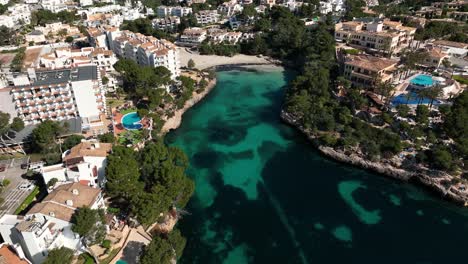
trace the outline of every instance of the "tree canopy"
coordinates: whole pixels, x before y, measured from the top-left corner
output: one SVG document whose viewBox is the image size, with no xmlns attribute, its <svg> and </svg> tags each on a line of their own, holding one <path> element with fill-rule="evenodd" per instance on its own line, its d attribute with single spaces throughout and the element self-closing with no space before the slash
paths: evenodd
<svg viewBox="0 0 468 264">
<path fill-rule="evenodd" d="M 81 207 L 76 210 L 72 217 L 71 222 L 73 223 L 72 230 L 77 233 L 82 237 L 86 244 L 90 245 L 99 244 L 104 240 L 106 232 L 105 225 L 105 214 L 104 210 L 100 209 L 97 210 L 86 207 Z"/>
<path fill-rule="evenodd" d="M 135 152 L 131 149 L 118 146 L 114 147 L 112 154 L 108 156 L 108 164 L 106 172 L 107 180 L 106 187 L 110 196 L 119 199 L 123 199 L 129 203 L 129 208 L 139 221 L 145 224 L 151 223 L 158 219 L 159 215 L 168 211 L 172 205 L 179 207 L 184 207 L 189 200 L 194 190 L 194 185 L 193 181 L 189 179 L 185 173 L 188 164 L 188 160 L 184 153 L 179 149 L 174 147 L 168 147 L 160 140 L 149 143 L 139 152 Z"/>
<path fill-rule="evenodd" d="M 46 259 L 43 263 L 46 264 L 68 264 L 72 263 L 73 255 L 73 250 L 70 249 L 65 247 L 60 247 L 62 248 L 57 248 L 50 250 Z"/>
</svg>

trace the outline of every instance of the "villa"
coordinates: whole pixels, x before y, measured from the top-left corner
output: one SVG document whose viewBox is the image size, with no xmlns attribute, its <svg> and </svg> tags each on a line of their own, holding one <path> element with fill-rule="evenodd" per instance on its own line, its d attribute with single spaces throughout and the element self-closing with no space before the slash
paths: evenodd
<svg viewBox="0 0 468 264">
<path fill-rule="evenodd" d="M 104 187 L 106 181 L 105 178 L 105 168 L 107 164 L 107 155 L 111 152 L 112 144 L 108 143 L 86 142 L 82 142 L 69 150 L 68 150 L 63 153 L 63 163 L 40 168 L 39 170 L 43 178 L 45 183 L 49 183 L 54 178 L 58 180 L 57 184 L 61 184 L 73 182 L 78 182 L 84 185 L 96 188 Z"/>
<path fill-rule="evenodd" d="M 94 209 L 105 208 L 104 200 L 101 190 L 93 188 L 77 183 L 71 183 L 60 186 L 52 192 L 41 202 L 36 204 L 27 212 L 25 216 L 9 215 L 4 215 L 0 220 L 0 233 L 4 241 L 9 244 L 19 244 L 27 257 L 33 264 L 41 264 L 46 258 L 48 253 L 51 249 L 63 247 L 72 249 L 77 255 L 85 251 L 84 247 L 81 242 L 80 236 L 72 231 L 72 226 L 71 219 L 76 209 L 85 206 Z"/>
<path fill-rule="evenodd" d="M 345 57 L 344 66 L 344 77 L 351 81 L 354 85 L 368 87 L 373 85 L 378 78 L 381 82 L 392 81 L 394 77 L 393 73 L 396 68 L 398 61 L 392 60 L 391 59 L 375 57 L 370 55 L 349 55 Z"/>
<path fill-rule="evenodd" d="M 345 42 L 352 46 L 359 48 L 367 49 L 387 53 L 394 53 L 409 45 L 413 40 L 416 29 L 411 27 L 404 27 L 401 23 L 388 20 L 381 20 L 377 19 L 369 22 L 356 20 L 347 22 L 342 22 L 335 25 L 335 39 L 341 42 Z"/>
</svg>

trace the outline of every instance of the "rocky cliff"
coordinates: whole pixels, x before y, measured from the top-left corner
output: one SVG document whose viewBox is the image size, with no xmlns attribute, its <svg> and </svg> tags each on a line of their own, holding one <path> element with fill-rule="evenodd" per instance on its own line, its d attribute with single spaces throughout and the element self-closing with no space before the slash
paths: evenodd
<svg viewBox="0 0 468 264">
<path fill-rule="evenodd" d="M 454 186 L 452 183 L 453 176 L 443 172 L 437 171 L 421 170 L 423 169 L 409 171 L 381 161 L 377 162 L 370 161 L 357 153 L 349 153 L 341 150 L 319 145 L 315 139 L 315 136 L 304 128 L 293 115 L 282 110 L 281 115 L 281 119 L 286 123 L 298 129 L 310 139 L 322 154 L 333 159 L 338 161 L 374 171 L 389 177 L 408 182 L 411 182 L 425 186 L 444 197 L 458 204 L 466 206 L 468 205 L 468 192 L 462 191 Z"/>
</svg>

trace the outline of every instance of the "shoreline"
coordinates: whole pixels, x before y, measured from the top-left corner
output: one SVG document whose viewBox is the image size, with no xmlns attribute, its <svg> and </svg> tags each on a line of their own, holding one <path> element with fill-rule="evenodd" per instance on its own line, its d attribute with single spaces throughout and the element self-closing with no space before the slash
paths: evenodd
<svg viewBox="0 0 468 264">
<path fill-rule="evenodd" d="M 217 83 L 217 79 L 215 78 L 210 81 L 205 89 L 202 93 L 198 94 L 195 93 L 194 97 L 193 97 L 187 101 L 182 109 L 177 110 L 174 114 L 174 116 L 166 120 L 161 130 L 160 134 L 163 135 L 167 134 L 170 130 L 176 129 L 180 126 L 183 120 L 183 114 L 195 105 L 204 99 L 215 87 Z M 280 66 L 279 63 L 270 62 L 261 64 L 255 63 L 237 63 L 217 65 L 204 69 L 213 69 L 217 71 L 240 70 L 267 71 L 280 71 L 284 70 L 284 67 Z"/>
<path fill-rule="evenodd" d="M 226 56 L 210 55 L 202 55 L 196 52 L 192 52 L 182 47 L 177 48 L 179 53 L 180 65 L 183 66 L 188 66 L 188 61 L 192 59 L 195 64 L 195 68 L 201 70 L 210 69 L 216 67 L 223 67 L 231 65 L 259 65 L 278 64 L 282 64 L 282 62 L 267 56 L 257 56 L 253 55 L 237 54 L 231 57 Z"/>
<path fill-rule="evenodd" d="M 412 172 L 381 162 L 373 162 L 365 159 L 353 152 L 349 153 L 337 150 L 333 148 L 319 145 L 315 142 L 315 136 L 310 133 L 303 127 L 297 123 L 293 116 L 282 109 L 280 117 L 283 122 L 300 131 L 314 146 L 318 150 L 320 154 L 335 161 L 361 168 L 377 173 L 390 178 L 410 183 L 415 183 L 424 187 L 428 190 L 438 194 L 439 196 L 460 206 L 468 206 L 468 195 L 462 193 L 450 185 L 445 184 L 450 183 L 453 177 L 446 173 L 442 172 L 438 174 L 431 175 L 429 171 L 419 172 Z"/>
</svg>

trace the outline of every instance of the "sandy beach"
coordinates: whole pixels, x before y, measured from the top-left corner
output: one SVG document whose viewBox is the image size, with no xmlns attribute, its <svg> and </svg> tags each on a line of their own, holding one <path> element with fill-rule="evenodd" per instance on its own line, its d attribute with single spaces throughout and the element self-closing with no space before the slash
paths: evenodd
<svg viewBox="0 0 468 264">
<path fill-rule="evenodd" d="M 196 52 L 189 51 L 185 48 L 181 47 L 178 47 L 180 63 L 181 67 L 185 67 L 191 58 L 195 63 L 195 68 L 201 70 L 216 66 L 226 65 L 247 64 L 255 64 L 257 65 L 268 64 L 272 65 L 272 61 L 270 58 L 262 56 L 263 57 L 252 56 L 241 54 L 236 55 L 232 57 L 221 56 L 213 55 L 201 55 Z"/>
<path fill-rule="evenodd" d="M 267 57 L 261 57 L 239 54 L 232 57 L 219 56 L 215 55 L 201 55 L 196 52 L 192 53 L 181 47 L 178 47 L 180 61 L 182 67 L 187 66 L 188 59 L 194 59 L 196 69 L 201 70 L 213 67 L 220 66 L 228 67 L 233 66 L 241 68 L 252 69 L 259 71 L 274 71 L 283 70 L 284 68 L 278 65 L 271 59 Z M 201 94 L 194 93 L 192 98 L 186 102 L 183 108 L 178 110 L 174 114 L 174 116 L 166 120 L 161 130 L 161 134 L 165 134 L 171 130 L 179 127 L 182 121 L 183 114 L 194 105 L 203 99 L 216 85 L 216 79 L 210 81 L 205 90 Z"/>
</svg>

